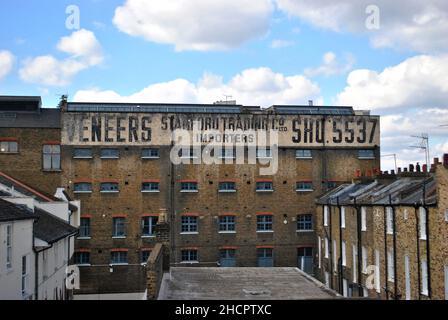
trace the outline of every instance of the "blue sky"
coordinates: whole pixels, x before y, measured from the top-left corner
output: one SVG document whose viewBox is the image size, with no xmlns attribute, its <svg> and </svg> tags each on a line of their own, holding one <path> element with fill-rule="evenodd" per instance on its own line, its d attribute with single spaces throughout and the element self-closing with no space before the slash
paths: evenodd
<svg viewBox="0 0 448 320">
<path fill-rule="evenodd" d="M 0 94 L 15 95 L 41 95 L 45 106 L 55 106 L 61 94 L 68 94 L 70 100 L 108 101 L 189 102 L 211 103 L 229 93 L 239 102 L 246 104 L 306 104 L 309 99 L 328 105 L 335 104 L 353 105 L 356 109 L 369 109 L 382 116 L 383 153 L 397 153 L 400 166 L 412 161 L 423 161 L 424 155 L 407 147 L 416 142 L 410 135 L 428 131 L 434 156 L 448 151 L 448 129 L 440 126 L 448 123 L 448 88 L 444 84 L 448 76 L 448 5 L 442 1 L 376 1 L 378 17 L 365 12 L 370 1 L 342 1 L 337 5 L 328 0 L 307 1 L 301 0 L 189 0 L 127 0 L 86 0 L 80 1 L 26 0 L 1 0 L 0 9 Z M 75 5 L 80 11 L 80 28 L 68 29 L 65 21 L 71 16 L 65 12 L 69 5 Z M 365 21 L 371 17 L 370 23 L 378 23 L 378 28 L 368 29 Z M 383 169 L 392 169 L 392 162 L 385 157 Z"/>
</svg>

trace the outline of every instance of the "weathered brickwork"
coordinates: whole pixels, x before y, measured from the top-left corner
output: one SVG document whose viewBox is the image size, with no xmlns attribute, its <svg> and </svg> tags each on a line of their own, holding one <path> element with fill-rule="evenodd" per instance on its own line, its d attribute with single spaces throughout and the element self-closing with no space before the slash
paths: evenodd
<svg viewBox="0 0 448 320">
<path fill-rule="evenodd" d="M 317 236 L 321 238 L 321 254 L 317 259 L 321 266 L 316 273 L 318 278 L 325 283 L 329 279 L 328 286 L 348 296 L 366 296 L 377 299 L 446 299 L 446 269 L 448 261 L 447 229 L 448 225 L 446 213 L 448 208 L 447 195 L 448 168 L 438 163 L 429 178 L 419 172 L 382 176 L 376 179 L 376 187 L 374 181 L 360 181 L 355 185 L 348 185 L 339 190 L 333 191 L 319 200 L 316 212 L 317 225 L 316 230 Z M 354 270 L 353 246 L 364 248 L 365 258 L 365 265 L 373 267 L 369 270 L 363 270 L 363 250 L 357 251 L 356 266 Z M 346 244 L 346 265 L 339 273 L 341 254 L 341 238 Z M 345 207 L 345 228 L 340 228 L 339 212 L 341 207 Z M 325 237 L 330 241 L 329 258 L 325 258 Z M 333 241 L 336 241 L 336 259 L 338 268 L 334 270 Z M 324 226 L 324 208 L 327 204 L 328 210 L 328 226 Z M 362 226 L 362 210 L 365 210 L 366 224 L 365 231 L 360 230 Z M 426 211 L 428 222 L 425 229 L 425 215 L 421 213 L 423 207 Z M 378 266 L 379 274 L 376 279 L 373 271 Z M 423 261 L 427 261 L 427 272 L 422 265 Z M 341 279 L 347 280 L 345 289 Z M 372 283 L 372 288 L 368 288 L 367 283 Z M 373 278 L 379 283 L 373 283 Z M 338 198 L 341 203 L 337 205 Z"/>
</svg>

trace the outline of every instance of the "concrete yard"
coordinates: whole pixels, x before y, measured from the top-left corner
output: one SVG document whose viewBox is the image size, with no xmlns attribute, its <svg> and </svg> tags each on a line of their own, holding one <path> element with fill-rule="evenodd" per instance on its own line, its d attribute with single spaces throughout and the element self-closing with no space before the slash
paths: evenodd
<svg viewBox="0 0 448 320">
<path fill-rule="evenodd" d="M 158 299 L 163 300 L 296 300 L 319 299 L 337 299 L 337 294 L 326 287 L 297 268 L 194 268 L 176 267 L 171 268 L 171 272 L 164 275 Z"/>
</svg>

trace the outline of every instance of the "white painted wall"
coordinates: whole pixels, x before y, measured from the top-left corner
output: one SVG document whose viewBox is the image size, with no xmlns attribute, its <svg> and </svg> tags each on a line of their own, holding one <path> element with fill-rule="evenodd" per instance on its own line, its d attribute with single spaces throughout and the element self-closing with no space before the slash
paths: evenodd
<svg viewBox="0 0 448 320">
<path fill-rule="evenodd" d="M 35 275 L 33 245 L 33 238 L 32 234 L 33 230 L 33 220 L 20 220 L 22 221 L 4 222 L 0 222 L 0 300 L 22 300 L 34 294 L 35 282 Z M 6 227 L 8 224 L 12 224 L 12 265 L 11 269 L 7 269 L 6 258 Z M 22 297 L 22 257 L 27 255 L 28 271 L 27 288 L 26 295 Z"/>
</svg>

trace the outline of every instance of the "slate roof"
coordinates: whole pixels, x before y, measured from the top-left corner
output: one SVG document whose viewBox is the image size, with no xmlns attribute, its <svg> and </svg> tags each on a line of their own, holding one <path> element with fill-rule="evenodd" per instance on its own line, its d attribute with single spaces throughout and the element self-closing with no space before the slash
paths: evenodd
<svg viewBox="0 0 448 320">
<path fill-rule="evenodd" d="M 38 112 L 20 112 L 4 110 L 0 109 L 0 128 L 53 128 L 57 129 L 61 128 L 61 123 L 60 118 L 61 114 L 60 109 L 54 108 L 43 108 Z"/>
<path fill-rule="evenodd" d="M 7 187 L 12 188 L 18 192 L 23 194 L 23 195 L 35 198 L 37 200 L 42 202 L 61 201 L 61 200 L 53 196 L 29 186 L 22 182 L 0 171 L 0 184 L 6 185 Z"/>
<path fill-rule="evenodd" d="M 23 220 L 38 219 L 38 216 L 28 209 L 19 205 L 14 204 L 2 199 L 0 199 L 0 222 Z"/>
<path fill-rule="evenodd" d="M 63 220 L 43 210 L 36 208 L 35 211 L 35 215 L 39 218 L 35 225 L 34 232 L 34 236 L 47 242 L 50 244 L 59 241 L 59 240 L 68 236 L 77 234 L 78 229 L 72 226 Z"/>
<path fill-rule="evenodd" d="M 382 179 L 365 181 L 349 184 L 344 184 L 328 192 L 317 199 L 316 203 L 321 204 L 338 205 L 354 205 L 355 203 L 361 205 L 388 205 L 391 203 L 394 205 L 414 205 L 424 203 L 428 205 L 437 205 L 436 180 L 432 177 L 425 177 L 419 176 L 417 177 L 399 177 L 395 179 Z"/>
</svg>

